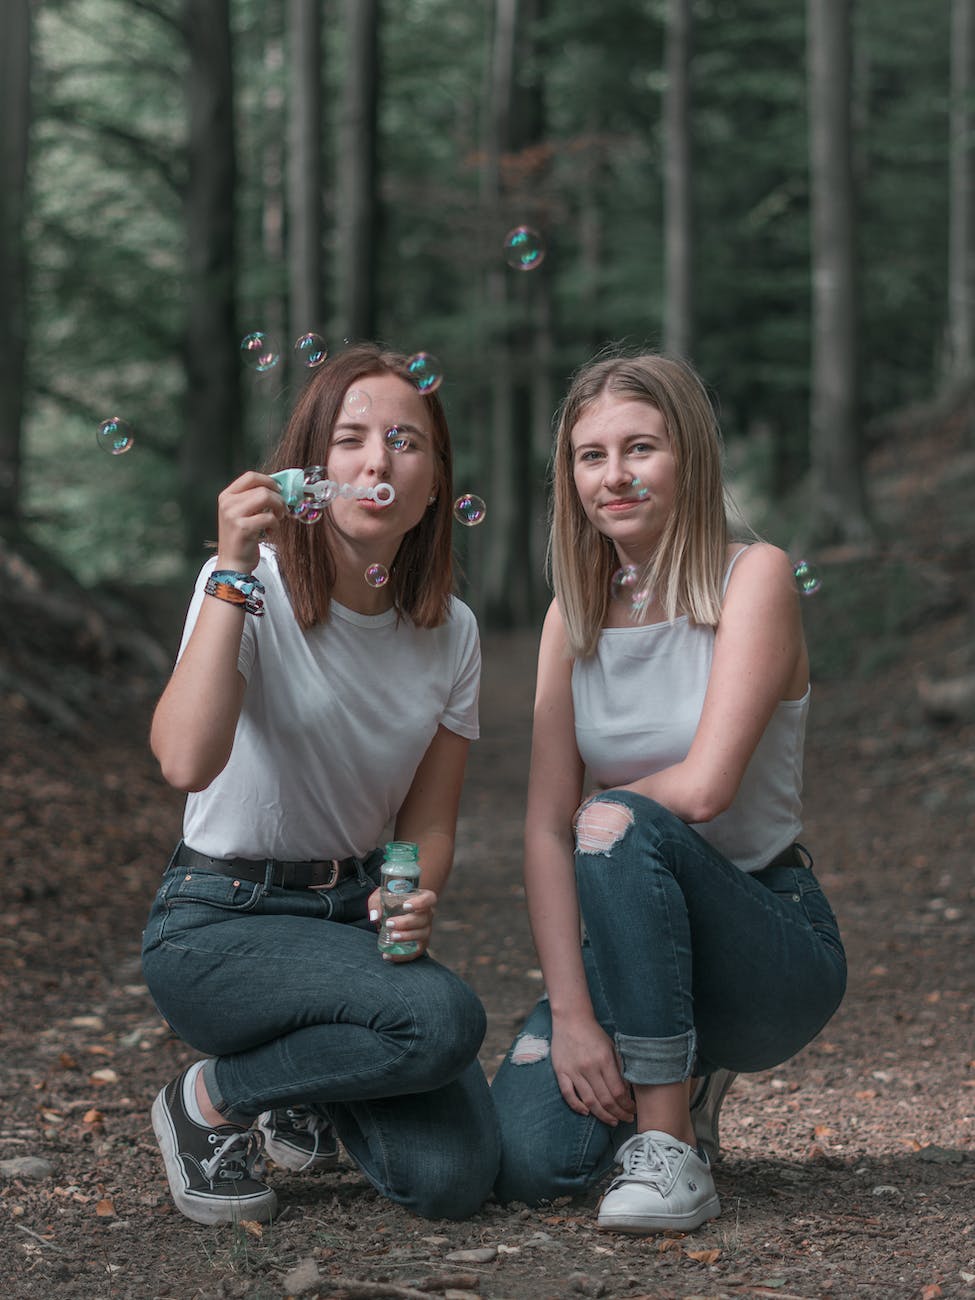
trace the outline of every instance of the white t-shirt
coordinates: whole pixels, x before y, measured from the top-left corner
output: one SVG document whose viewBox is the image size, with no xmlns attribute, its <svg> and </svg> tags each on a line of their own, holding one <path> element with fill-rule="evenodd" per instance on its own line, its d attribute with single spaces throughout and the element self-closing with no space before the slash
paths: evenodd
<svg viewBox="0 0 975 1300">
<path fill-rule="evenodd" d="M 295 620 L 272 547 L 263 546 L 256 575 L 266 588 L 264 617 L 246 616 L 237 666 L 247 683 L 230 761 L 208 788 L 187 798 L 182 835 L 189 846 L 209 856 L 311 860 L 363 856 L 375 847 L 405 798 L 419 764 L 440 724 L 464 738 L 477 739 L 480 653 L 476 620 L 465 604 L 452 598 L 449 617 L 439 628 L 421 629 L 391 610 L 376 616 L 360 614 L 332 601 L 328 622 L 304 632 Z M 202 569 L 188 613 L 180 653 L 184 650 L 204 598 L 203 587 L 216 562 L 212 558 Z"/>
</svg>

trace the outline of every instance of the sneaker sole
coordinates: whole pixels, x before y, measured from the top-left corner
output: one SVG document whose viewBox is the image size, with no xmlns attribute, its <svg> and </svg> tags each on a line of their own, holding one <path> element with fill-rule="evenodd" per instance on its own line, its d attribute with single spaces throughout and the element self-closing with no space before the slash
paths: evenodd
<svg viewBox="0 0 975 1300">
<path fill-rule="evenodd" d="M 635 1234 L 645 1234 L 656 1231 L 677 1230 L 690 1231 L 720 1214 L 720 1201 L 716 1195 L 691 1212 L 684 1215 L 658 1216 L 627 1214 L 608 1216 L 599 1215 L 597 1219 L 597 1228 L 601 1231 L 608 1231 Z"/>
<path fill-rule="evenodd" d="M 163 1088 L 157 1096 L 151 1110 L 152 1126 L 162 1154 L 168 1183 L 176 1206 L 184 1216 L 196 1222 L 209 1225 L 246 1220 L 269 1222 L 277 1211 L 277 1199 L 273 1190 L 252 1196 L 229 1201 L 225 1198 L 209 1198 L 188 1192 L 183 1183 L 174 1132 L 165 1103 Z"/>
<path fill-rule="evenodd" d="M 310 1161 L 305 1153 L 274 1137 L 274 1129 L 259 1122 L 257 1126 L 264 1135 L 265 1141 L 264 1148 L 265 1154 L 279 1166 L 293 1172 L 320 1172 L 334 1169 L 339 1166 L 340 1158 L 338 1149 L 314 1157 Z"/>
</svg>

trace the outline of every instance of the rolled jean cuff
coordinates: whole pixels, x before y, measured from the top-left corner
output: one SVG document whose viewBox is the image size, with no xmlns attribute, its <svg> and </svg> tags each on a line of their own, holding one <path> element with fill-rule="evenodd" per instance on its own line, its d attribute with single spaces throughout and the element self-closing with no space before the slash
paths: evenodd
<svg viewBox="0 0 975 1300">
<path fill-rule="evenodd" d="M 666 1038 L 647 1038 L 616 1034 L 615 1042 L 622 1061 L 622 1075 L 628 1082 L 639 1085 L 653 1085 L 679 1082 L 691 1077 L 696 1056 L 696 1031 L 692 1028 L 684 1033 Z"/>
<path fill-rule="evenodd" d="M 219 1087 L 216 1074 L 216 1058 L 205 1059 L 202 1069 L 204 1083 L 211 1105 L 224 1116 L 228 1123 L 247 1128 L 253 1121 L 254 1117 L 244 1115 L 232 1109 L 228 1104 Z"/>
</svg>

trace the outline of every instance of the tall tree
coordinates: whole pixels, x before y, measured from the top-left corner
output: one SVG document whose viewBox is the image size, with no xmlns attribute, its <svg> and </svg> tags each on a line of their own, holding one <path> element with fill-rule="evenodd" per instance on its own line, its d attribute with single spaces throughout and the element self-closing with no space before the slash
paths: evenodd
<svg viewBox="0 0 975 1300">
<path fill-rule="evenodd" d="M 379 213 L 377 192 L 377 148 L 380 0 L 345 0 L 345 18 L 347 49 L 339 142 L 337 214 L 337 314 L 342 333 L 357 338 L 372 338 L 376 329 L 376 252 L 379 235 Z"/>
<path fill-rule="evenodd" d="M 322 169 L 322 43 L 321 10 L 319 0 L 289 0 L 288 25 L 290 51 L 288 179 L 288 245 L 290 336 L 293 341 L 302 333 L 324 329 L 322 251 L 323 240 Z M 300 368 L 300 363 L 292 352 L 293 364 Z"/>
<path fill-rule="evenodd" d="M 972 98 L 975 93 L 975 0 L 952 0 L 951 20 L 950 193 L 949 218 L 948 312 L 948 376 L 955 378 L 969 374 L 975 361 L 975 139 L 972 134 L 975 127 Z"/>
<path fill-rule="evenodd" d="M 810 454 L 813 490 L 811 536 L 821 542 L 861 540 L 870 534 L 864 489 L 858 384 L 857 329 L 857 277 L 851 133 L 851 0 L 807 0 L 812 227 L 812 384 L 810 422 Z"/>
<path fill-rule="evenodd" d="M 27 325 L 26 312 L 26 267 L 24 222 L 30 116 L 30 0 L 10 0 L 0 7 L 0 299 L 3 305 L 0 309 L 0 536 L 13 539 L 19 530 L 21 458 L 21 433 L 24 403 L 24 375 Z"/>
<path fill-rule="evenodd" d="M 202 541 L 214 535 L 214 498 L 235 471 L 241 424 L 238 340 L 236 313 L 236 241 L 235 237 L 236 157 L 233 112 L 234 103 L 229 0 L 184 0 L 183 25 L 189 55 L 188 78 L 188 172 L 185 203 L 187 246 L 187 312 L 185 337 L 186 411 L 180 461 L 188 553 L 197 554 Z"/>
<path fill-rule="evenodd" d="M 692 345 L 692 164 L 690 110 L 690 78 L 692 35 L 692 0 L 668 0 L 665 43 L 664 142 L 664 174 L 665 188 L 664 211 L 665 273 L 664 344 L 669 353 L 689 358 Z"/>
</svg>

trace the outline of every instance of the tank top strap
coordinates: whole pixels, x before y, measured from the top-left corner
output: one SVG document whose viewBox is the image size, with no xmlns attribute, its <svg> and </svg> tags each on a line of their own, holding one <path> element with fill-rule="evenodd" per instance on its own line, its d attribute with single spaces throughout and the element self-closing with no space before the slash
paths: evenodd
<svg viewBox="0 0 975 1300">
<path fill-rule="evenodd" d="M 750 544 L 745 542 L 735 553 L 728 562 L 723 579 L 721 593 L 723 600 L 734 567 L 739 559 L 749 548 Z"/>
</svg>

